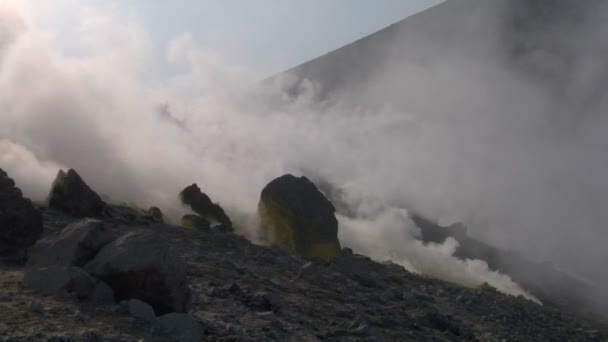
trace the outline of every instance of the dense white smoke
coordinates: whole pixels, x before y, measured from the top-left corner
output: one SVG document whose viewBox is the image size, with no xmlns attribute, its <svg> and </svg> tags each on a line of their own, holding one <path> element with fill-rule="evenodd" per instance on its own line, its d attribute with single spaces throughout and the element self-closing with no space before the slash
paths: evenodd
<svg viewBox="0 0 608 342">
<path fill-rule="evenodd" d="M 478 168 L 488 150 L 510 162 L 519 159 L 519 149 L 527 149 L 526 134 L 517 131 L 514 117 L 480 117 L 475 114 L 493 110 L 500 102 L 483 101 L 467 103 L 476 122 L 449 117 L 450 106 L 472 96 L 466 89 L 479 89 L 479 85 L 509 77 L 501 70 L 482 75 L 475 72 L 477 67 L 462 60 L 448 63 L 436 62 L 431 68 L 411 65 L 418 77 L 406 79 L 408 97 L 398 91 L 399 73 L 379 73 L 369 82 L 392 85 L 390 89 L 368 87 L 363 98 L 382 102 L 383 96 L 411 100 L 414 108 L 432 104 L 446 115 L 423 121 L 413 113 L 401 113 L 388 106 L 371 111 L 343 105 L 353 100 L 345 94 L 343 100 L 321 108 L 313 104 L 315 84 L 310 83 L 310 96 L 301 96 L 294 104 L 273 106 L 268 99 L 282 96 L 271 90 L 259 90 L 250 74 L 241 68 L 223 64 L 221 54 L 209 48 L 202 49 L 188 33 L 176 37 L 159 57 L 144 28 L 134 17 L 113 15 L 102 8 L 88 8 L 76 1 L 58 1 L 54 6 L 0 1 L 0 166 L 16 179 L 27 195 L 41 199 L 46 193 L 58 168 L 75 168 L 92 187 L 118 201 L 134 202 L 141 206 L 158 205 L 169 211 L 176 210 L 176 193 L 185 186 L 195 182 L 234 216 L 254 214 L 260 191 L 272 178 L 307 168 L 362 198 L 381 199 L 372 215 L 363 215 L 364 219 L 340 218 L 340 237 L 344 244 L 378 259 L 391 258 L 415 271 L 474 286 L 486 282 L 507 293 L 525 294 L 509 277 L 490 271 L 482 261 L 461 261 L 453 257 L 455 240 L 448 240 L 444 245 L 423 245 L 415 239 L 419 234 L 407 217 L 402 200 L 446 220 L 458 219 L 461 212 L 482 211 L 484 222 L 506 227 L 526 223 L 518 220 L 518 209 L 526 221 L 532 217 L 525 206 L 538 199 L 540 212 L 569 210 L 565 207 L 549 208 L 544 191 L 539 198 L 518 202 L 508 177 L 521 179 L 515 186 L 545 188 L 545 181 L 559 186 L 559 179 L 543 180 L 538 170 Z M 516 92 L 527 112 L 541 112 L 546 104 L 524 83 L 496 83 L 492 92 Z M 496 240 L 508 245 L 529 239 L 542 241 L 545 231 L 533 231 L 506 240 L 507 228 Z M 502 128 L 523 134 L 523 138 L 489 143 L 488 139 Z M 437 78 L 444 78 L 446 84 L 463 86 L 445 94 L 430 89 Z M 56 27 L 60 11 L 70 8 L 70 33 Z M 161 78 L 154 72 L 155 68 L 179 70 Z M 61 34 L 69 35 L 69 48 L 65 43 Z M 501 204 L 509 210 L 499 212 Z"/>
</svg>

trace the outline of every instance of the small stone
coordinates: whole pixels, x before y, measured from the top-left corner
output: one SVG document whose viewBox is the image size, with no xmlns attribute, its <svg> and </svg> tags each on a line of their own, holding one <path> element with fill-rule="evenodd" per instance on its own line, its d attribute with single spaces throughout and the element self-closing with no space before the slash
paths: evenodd
<svg viewBox="0 0 608 342">
<path fill-rule="evenodd" d="M 352 256 L 353 254 L 353 250 L 350 248 L 343 248 L 342 251 L 342 255 L 347 256 Z"/>
<path fill-rule="evenodd" d="M 97 332 L 95 331 L 85 331 L 87 332 L 83 332 L 80 336 L 80 339 L 85 342 L 102 342 L 103 340 L 103 336 Z"/>
<path fill-rule="evenodd" d="M 36 301 L 33 301 L 28 304 L 28 309 L 32 312 L 37 314 L 41 314 L 41 315 L 45 313 L 45 309 L 44 309 L 43 305 Z"/>
<path fill-rule="evenodd" d="M 203 330 L 200 323 L 193 317 L 189 314 L 183 313 L 170 313 L 157 318 L 156 322 L 158 329 L 163 333 L 181 342 L 197 342 L 203 340 Z"/>
<path fill-rule="evenodd" d="M 207 295 L 211 297 L 215 296 L 217 293 L 217 288 L 214 286 L 213 286 L 207 289 Z"/>
<path fill-rule="evenodd" d="M 259 291 L 253 295 L 249 302 L 251 306 L 261 311 L 265 311 L 280 312 L 284 309 L 284 304 L 278 295 L 269 292 L 263 291 Z"/>
<path fill-rule="evenodd" d="M 156 317 L 153 307 L 148 304 L 138 299 L 130 299 L 127 303 L 130 315 L 136 318 L 141 319 L 145 321 L 153 321 Z"/>
<path fill-rule="evenodd" d="M 231 293 L 238 293 L 242 291 L 239 285 L 235 283 L 233 283 L 228 286 L 227 286 L 226 290 Z"/>
</svg>

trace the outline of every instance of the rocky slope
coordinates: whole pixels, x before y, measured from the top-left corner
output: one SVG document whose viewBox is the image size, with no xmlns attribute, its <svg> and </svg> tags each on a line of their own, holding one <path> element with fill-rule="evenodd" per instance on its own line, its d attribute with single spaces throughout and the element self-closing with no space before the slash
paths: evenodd
<svg viewBox="0 0 608 342">
<path fill-rule="evenodd" d="M 547 305 L 541 306 L 522 298 L 504 295 L 487 286 L 471 289 L 415 275 L 396 264 L 376 262 L 345 249 L 330 262 L 289 255 L 277 248 L 256 245 L 221 225 L 190 228 L 161 223 L 148 213 L 127 207 L 107 205 L 98 220 L 77 218 L 56 209 L 40 207 L 44 224 L 44 236 L 30 251 L 28 265 L 3 265 L 0 271 L 0 341 L 264 341 L 501 341 L 605 341 L 608 337 L 602 327 Z"/>
<path fill-rule="evenodd" d="M 579 165 L 599 165 L 592 168 L 606 170 L 604 158 L 593 156 L 595 142 L 604 147 L 606 102 L 608 66 L 604 57 L 608 42 L 596 33 L 604 30 L 607 9 L 605 0 L 570 0 L 447 0 L 434 7 L 405 19 L 375 33 L 270 78 L 268 84 L 283 86 L 293 98 L 314 96 L 321 108 L 328 107 L 327 115 L 362 117 L 378 115 L 380 121 L 390 116 L 396 128 L 388 127 L 380 134 L 399 136 L 388 145 L 414 166 L 393 165 L 408 179 L 415 174 L 419 183 L 395 198 L 396 206 L 436 218 L 454 216 L 450 208 L 458 205 L 461 220 L 480 215 L 483 223 L 496 210 L 496 216 L 486 221 L 506 222 L 499 231 L 487 234 L 488 225 L 470 222 L 472 237 L 498 237 L 493 241 L 510 241 L 503 245 L 516 248 L 522 255 L 494 248 L 465 234 L 454 234 L 432 223 L 420 225 L 426 242 L 444 242 L 449 235 L 460 243 L 456 257 L 486 260 L 491 269 L 507 274 L 537 297 L 562 305 L 567 310 L 590 310 L 597 314 L 608 313 L 608 272 L 598 272 L 607 259 L 592 242 L 605 236 L 603 210 L 597 210 L 606 197 L 591 180 L 588 187 L 579 179 L 590 179 Z M 421 204 L 420 197 L 444 186 L 449 190 L 437 190 L 444 199 L 445 207 Z M 480 197 L 467 195 L 479 186 L 484 191 L 483 205 L 477 203 Z M 352 216 L 354 210 L 334 202 L 341 215 Z M 441 174 L 429 182 L 420 181 L 426 172 Z M 568 274 L 547 263 L 538 262 L 552 259 L 559 267 L 577 275 Z M 431 167 L 426 164 L 428 155 L 439 161 Z M 536 238 L 518 240 L 514 237 L 532 235 Z M 591 130 L 583 127 L 592 127 L 598 137 L 590 138 Z M 574 192 L 586 200 L 574 200 Z M 571 157 L 576 163 L 561 163 Z M 556 190 L 571 189 L 556 196 Z M 451 180 L 440 186 L 438 179 Z M 418 159 L 425 160 L 417 171 Z M 330 179 L 340 185 L 341 179 Z M 533 253 L 536 247 L 544 253 Z M 489 209 L 478 210 L 479 204 Z"/>
</svg>

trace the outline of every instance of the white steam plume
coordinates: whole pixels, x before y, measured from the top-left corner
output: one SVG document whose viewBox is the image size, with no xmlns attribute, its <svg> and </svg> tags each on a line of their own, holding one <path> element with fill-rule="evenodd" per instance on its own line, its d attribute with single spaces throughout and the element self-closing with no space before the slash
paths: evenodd
<svg viewBox="0 0 608 342">
<path fill-rule="evenodd" d="M 416 232 L 401 210 L 389 203 L 420 200 L 416 205 L 451 221 L 461 212 L 484 211 L 488 221 L 500 226 L 523 211 L 523 219 L 531 219 L 525 203 L 513 202 L 512 184 L 504 179 L 511 171 L 477 168 L 488 148 L 497 158 L 518 159 L 517 150 L 526 138 L 486 145 L 486 138 L 500 127 L 516 131 L 517 125 L 507 118 L 479 117 L 475 114 L 492 109 L 490 101 L 471 106 L 472 127 L 449 118 L 450 106 L 460 98 L 473 98 L 466 90 L 457 89 L 442 102 L 439 93 L 427 95 L 433 85 L 428 79 L 444 78 L 446 84 L 465 84 L 472 90 L 489 81 L 464 60 L 447 63 L 436 61 L 431 69 L 405 65 L 416 77 L 407 80 L 413 102 L 421 106 L 433 104 L 439 114 L 432 120 L 421 120 L 414 112 L 405 114 L 388 107 L 369 112 L 343 105 L 352 101 L 345 95 L 334 105 L 319 109 L 303 97 L 288 106 L 273 107 L 266 101 L 274 95 L 251 88 L 255 81 L 245 69 L 222 64 L 221 52 L 201 48 L 189 33 L 175 38 L 167 47 L 163 61 L 159 59 L 144 27 L 133 17 L 110 16 L 104 9 L 86 7 L 75 1 L 60 1 L 74 14 L 70 50 L 60 44 L 53 27 L 62 5 L 38 8 L 27 2 L 0 2 L 0 164 L 30 196 L 39 197 L 48 191 L 51 176 L 59 167 L 74 167 L 93 188 L 116 199 L 173 209 L 179 189 L 195 181 L 232 214 L 255 212 L 260 191 L 273 177 L 307 168 L 332 181 L 343 183 L 348 191 L 386 200 L 376 217 L 356 220 L 340 217 L 340 235 L 345 244 L 379 259 L 392 258 L 413 270 L 470 285 L 487 282 L 507 293 L 525 293 L 507 277 L 488 270 L 485 263 L 453 259 L 454 241 L 449 239 L 444 245 L 423 246 L 415 240 Z M 541 113 L 545 103 L 523 83 L 509 83 L 497 83 L 495 91 L 515 92 L 527 98 L 525 106 Z M 397 91 L 397 78 L 378 73 L 373 84 L 384 78 L 392 89 L 368 87 L 363 98 L 402 97 Z M 539 174 L 532 164 L 532 170 L 514 170 L 525 188 L 536 184 Z M 150 75 L 152 68 L 168 64 L 185 71 L 160 79 Z M 527 238 L 542 239 L 542 232 L 530 232 L 517 238 L 499 240 L 508 245 Z M 493 81 L 507 75 L 500 68 L 490 75 Z M 507 222 L 506 228 L 523 222 Z M 486 192 L 491 192 L 490 201 L 485 202 Z M 562 201 L 556 210 L 566 210 Z M 501 204 L 510 210 L 499 211 Z"/>
</svg>

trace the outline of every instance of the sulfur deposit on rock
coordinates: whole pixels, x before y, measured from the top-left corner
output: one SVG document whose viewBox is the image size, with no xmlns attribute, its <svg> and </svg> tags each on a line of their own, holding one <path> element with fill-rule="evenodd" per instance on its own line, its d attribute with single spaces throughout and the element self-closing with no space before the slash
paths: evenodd
<svg viewBox="0 0 608 342">
<path fill-rule="evenodd" d="M 207 195 L 201 191 L 197 184 L 192 184 L 181 191 L 179 197 L 183 204 L 191 207 L 193 211 L 200 215 L 203 218 L 209 221 L 215 221 L 227 227 L 232 227 L 232 223 L 230 219 L 219 205 L 212 202 L 208 195 Z"/>
<path fill-rule="evenodd" d="M 209 229 L 210 227 L 210 222 L 198 215 L 189 214 L 182 216 L 181 222 L 182 226 L 187 227 L 185 228 L 200 229 Z"/>
<path fill-rule="evenodd" d="M 160 223 L 164 223 L 164 216 L 160 208 L 156 207 L 157 206 L 153 206 L 143 212 L 145 216 L 150 218 L 154 221 Z"/>
<path fill-rule="evenodd" d="M 15 182 L 0 168 L 0 260 L 10 260 L 18 262 L 23 261 L 25 254 L 25 250 L 32 245 L 42 236 L 43 232 L 42 216 L 40 212 L 36 210 L 29 199 L 23 197 L 20 189 L 15 186 Z"/>
<path fill-rule="evenodd" d="M 52 185 L 48 200 L 49 207 L 55 209 L 62 211 L 74 217 L 100 217 L 106 205 L 98 194 L 91 189 L 82 179 L 75 170 L 71 169 L 67 173 L 62 170 L 59 171 Z"/>
<path fill-rule="evenodd" d="M 337 236 L 338 224 L 335 214 L 335 209 L 331 202 L 322 194 L 312 182 L 305 177 L 298 178 L 288 174 L 273 180 L 263 189 L 258 207 L 258 211 L 261 221 L 261 228 L 269 242 L 291 254 L 314 258 L 331 259 L 340 253 L 341 247 Z"/>
</svg>

